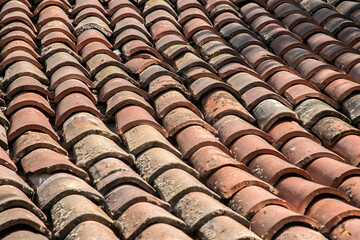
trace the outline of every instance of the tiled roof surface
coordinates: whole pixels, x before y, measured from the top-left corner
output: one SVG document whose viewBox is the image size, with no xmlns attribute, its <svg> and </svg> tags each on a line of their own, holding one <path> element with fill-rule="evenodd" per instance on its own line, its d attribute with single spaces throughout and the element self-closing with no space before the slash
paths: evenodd
<svg viewBox="0 0 360 240">
<path fill-rule="evenodd" d="M 355 1 L 319 0 L 232 0 L 102 0 L 0 0 L 0 67 L 2 82 L 0 121 L 0 239 L 35 240 L 57 239 L 74 240 L 187 240 L 191 239 L 214 240 L 325 240 L 360 240 L 360 92 L 360 3 Z"/>
</svg>

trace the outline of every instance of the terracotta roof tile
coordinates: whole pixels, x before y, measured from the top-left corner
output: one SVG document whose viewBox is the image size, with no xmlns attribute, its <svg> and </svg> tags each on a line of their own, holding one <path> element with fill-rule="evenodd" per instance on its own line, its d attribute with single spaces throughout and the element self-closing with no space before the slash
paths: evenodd
<svg viewBox="0 0 360 240">
<path fill-rule="evenodd" d="M 163 240 L 170 238 L 177 240 L 188 240 L 193 239 L 188 236 L 182 231 L 168 224 L 164 223 L 156 223 L 151 225 L 141 232 L 136 238 L 136 240 L 155 239 L 165 239 Z"/>
<path fill-rule="evenodd" d="M 229 204 L 234 210 L 242 215 L 248 219 L 250 219 L 259 211 L 263 208 L 268 205 L 277 205 L 282 206 L 293 211 L 296 209 L 292 205 L 275 195 L 258 186 L 254 185 L 255 186 L 250 186 L 242 189 L 233 196 L 229 203 Z"/>
<path fill-rule="evenodd" d="M 47 148 L 65 155 L 67 155 L 67 151 L 63 148 L 51 137 L 47 134 L 39 132 L 31 131 L 26 131 L 26 132 L 22 134 L 14 141 L 13 146 L 13 150 L 12 157 L 13 161 L 17 162 L 18 161 L 27 154 L 32 151 L 36 149 L 43 148 Z"/>
<path fill-rule="evenodd" d="M 86 221 L 96 221 L 114 229 L 113 220 L 109 217 L 96 205 L 85 197 L 80 195 L 68 195 L 60 200 L 52 206 L 51 211 L 51 215 L 53 219 L 54 227 L 54 235 L 59 236 L 65 237 L 74 228 L 80 223 Z M 66 213 L 66 218 L 62 217 Z"/>
<path fill-rule="evenodd" d="M 153 204 L 148 203 L 144 202 L 140 202 L 128 208 L 117 220 L 117 222 L 122 228 L 121 232 L 125 240 L 126 239 L 135 239 L 135 237 L 152 224 L 159 223 L 163 223 L 171 225 L 186 231 L 185 223 L 162 208 Z"/>
<path fill-rule="evenodd" d="M 52 173 L 58 171 L 60 171 L 72 173 L 84 179 L 89 179 L 88 175 L 85 171 L 80 168 L 76 167 L 68 158 L 68 157 L 62 154 L 56 152 L 47 148 L 39 148 L 30 152 L 24 156 L 21 160 L 21 165 L 25 173 L 29 175 L 39 173 Z M 51 157 L 52 161 L 46 161 Z"/>
<path fill-rule="evenodd" d="M 193 192 L 186 195 L 174 206 L 174 210 L 183 218 L 185 222 L 189 227 L 192 232 L 198 229 L 202 226 L 209 220 L 216 216 L 220 216 L 224 215 L 229 217 L 241 224 L 247 227 L 249 224 L 245 218 L 238 214 L 234 212 L 229 208 L 214 199 L 210 196 L 204 193 L 197 192 Z M 199 209 L 203 209 L 200 212 Z"/>
<path fill-rule="evenodd" d="M 191 162 L 195 169 L 199 171 L 201 177 L 205 178 L 219 169 L 225 166 L 232 166 L 237 167 L 245 171 L 249 171 L 245 165 L 235 160 L 231 157 L 222 151 L 218 148 L 213 146 L 206 146 L 194 152 L 191 156 L 189 160 Z"/>
<path fill-rule="evenodd" d="M 103 224 L 102 224 L 97 221 L 84 221 L 76 226 L 66 237 L 65 239 L 68 240 L 73 240 L 77 238 L 80 239 L 86 239 L 90 237 L 94 237 L 112 240 L 117 240 L 118 238 L 117 237 L 112 230 Z"/>
</svg>

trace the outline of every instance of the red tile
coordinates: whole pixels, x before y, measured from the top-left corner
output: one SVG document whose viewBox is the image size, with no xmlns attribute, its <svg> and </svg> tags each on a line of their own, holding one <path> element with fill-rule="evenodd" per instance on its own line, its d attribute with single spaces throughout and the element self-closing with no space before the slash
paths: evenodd
<svg viewBox="0 0 360 240">
<path fill-rule="evenodd" d="M 111 49 L 113 47 L 102 33 L 94 29 L 88 29 L 80 34 L 77 38 L 77 48 L 80 50 L 86 45 L 93 42 L 98 42 L 102 43 Z"/>
<path fill-rule="evenodd" d="M 281 206 L 273 205 L 269 205 L 260 210 L 251 220 L 251 226 L 253 231 L 264 239 L 269 240 L 275 235 L 284 227 L 289 223 L 298 222 L 308 227 L 317 229 L 321 227 L 321 224 L 311 218 L 299 214 L 289 210 Z"/>
<path fill-rule="evenodd" d="M 125 7 L 129 7 L 132 8 L 140 13 L 140 10 L 131 2 L 127 0 L 117 0 L 113 1 L 109 1 L 108 4 L 108 13 L 109 15 L 113 15 L 115 11 L 116 11 L 121 8 Z"/>
<path fill-rule="evenodd" d="M 3 239 L 5 240 L 18 239 L 27 239 L 40 240 L 44 240 L 48 239 L 46 236 L 40 233 L 36 233 L 32 231 L 28 230 L 17 230 L 13 231 L 9 231 Z"/>
<path fill-rule="evenodd" d="M 59 7 L 54 5 L 52 5 L 45 8 L 39 13 L 39 17 L 37 23 L 40 27 L 41 27 L 47 23 L 54 20 L 58 20 L 63 22 L 71 29 L 69 30 L 73 30 L 73 27 L 72 22 L 62 8 Z"/>
<path fill-rule="evenodd" d="M 234 23 L 235 22 L 244 25 L 246 24 L 239 18 L 238 14 L 235 10 L 231 11 L 231 9 L 226 6 L 228 5 L 224 5 L 223 7 L 222 5 L 223 10 L 224 11 L 220 14 L 214 17 L 213 16 L 213 21 L 215 29 L 219 31 L 221 28 L 230 23 Z M 210 13 L 210 18 L 212 14 L 213 13 Z"/>
<path fill-rule="evenodd" d="M 116 23 L 123 19 L 127 17 L 135 18 L 141 22 L 144 23 L 144 20 L 139 11 L 137 11 L 132 7 L 131 7 L 125 6 L 127 7 L 122 7 L 117 10 L 113 13 L 111 18 L 111 22 L 110 26 L 112 27 L 115 26 Z"/>
<path fill-rule="evenodd" d="M 354 135 L 349 135 L 342 138 L 336 142 L 332 148 L 332 150 L 339 154 L 340 155 L 348 161 L 351 165 L 356 166 L 360 163 L 360 153 L 357 146 L 360 142 L 360 136 Z"/>
<path fill-rule="evenodd" d="M 328 19 L 336 17 L 342 17 L 342 15 L 334 9 L 333 9 L 330 7 L 325 7 L 325 6 L 317 10 L 312 16 L 316 22 L 317 22 L 321 25 L 323 25 Z"/>
<path fill-rule="evenodd" d="M 213 123 L 217 122 L 221 118 L 227 115 L 235 115 L 252 123 L 256 121 L 250 114 L 240 103 L 233 95 L 226 91 L 218 90 L 214 90 L 216 91 L 211 92 L 204 97 L 202 101 L 203 109 L 205 114 L 205 118 L 208 122 Z"/>
<path fill-rule="evenodd" d="M 164 127 L 169 133 L 170 136 L 173 136 L 180 131 L 185 128 L 191 125 L 196 125 L 201 126 L 206 129 L 213 134 L 216 135 L 218 134 L 216 130 L 188 108 L 179 107 L 172 110 L 166 114 L 162 120 Z"/>
<path fill-rule="evenodd" d="M 231 87 L 231 86 L 221 81 L 219 81 L 209 77 L 202 77 L 191 83 L 189 87 L 190 92 L 192 93 L 195 100 L 199 100 L 206 94 L 217 88 L 223 90 L 221 91 L 214 91 L 213 93 L 219 92 L 219 94 L 226 92 L 230 95 L 236 96 L 239 97 L 239 93 L 232 88 Z"/>
<path fill-rule="evenodd" d="M 314 19 L 310 18 L 307 16 L 301 13 L 296 12 L 289 15 L 283 19 L 282 18 L 282 22 L 286 25 L 289 30 L 291 30 L 297 25 L 304 22 L 317 23 Z"/>
<path fill-rule="evenodd" d="M 328 84 L 337 79 L 346 79 L 352 81 L 353 81 L 352 77 L 351 77 L 348 75 L 340 72 L 336 70 L 328 69 L 321 69 L 321 70 L 314 74 L 309 80 L 310 81 L 320 89 L 323 90 Z"/>
<path fill-rule="evenodd" d="M 314 98 L 319 99 L 337 109 L 339 108 L 339 107 L 338 103 L 331 98 L 330 98 L 326 95 L 322 94 L 321 92 L 317 91 L 312 88 L 311 88 L 306 85 L 299 84 L 292 86 L 285 91 L 284 95 L 288 101 L 289 100 L 291 104 L 295 105 L 295 106 L 301 102 L 307 99 Z"/>
<path fill-rule="evenodd" d="M 224 166 L 212 174 L 207 180 L 207 185 L 213 189 L 223 198 L 228 199 L 234 196 L 238 192 L 249 187 L 253 186 L 257 186 L 275 194 L 278 194 L 277 190 L 267 183 L 263 181 L 258 179 L 248 172 L 233 166 Z"/>
<path fill-rule="evenodd" d="M 206 194 L 214 199 L 219 200 L 220 198 L 219 196 L 210 190 L 203 184 L 194 177 L 188 173 L 176 168 L 174 168 L 166 171 L 160 175 L 154 180 L 154 184 L 162 199 L 169 203 L 173 206 L 177 203 L 184 197 L 188 194 L 193 192 Z"/>
<path fill-rule="evenodd" d="M 40 132 L 31 131 L 27 131 L 19 137 L 17 138 L 13 144 L 13 151 L 12 158 L 14 162 L 18 161 L 27 154 L 36 149 L 42 148 L 46 148 L 55 151 L 64 155 L 67 156 L 67 151 L 59 145 L 59 143 L 52 138 L 47 134 Z"/>
<path fill-rule="evenodd" d="M 85 137 L 92 134 L 101 135 L 106 137 L 114 141 L 114 142 L 121 143 L 120 139 L 116 134 L 109 130 L 107 126 L 97 117 L 89 113 L 85 112 L 82 112 L 74 114 L 65 121 L 62 127 L 62 132 L 64 137 L 64 141 L 68 148 L 70 148 L 76 143 L 83 139 Z"/>
<path fill-rule="evenodd" d="M 102 195 L 94 189 L 84 181 L 79 178 L 67 173 L 57 173 L 50 175 L 40 175 L 44 178 L 41 178 L 42 182 L 36 186 L 37 192 L 37 202 L 40 209 L 47 211 L 56 203 L 61 199 L 67 196 L 75 194 L 81 195 L 97 203 L 104 203 L 104 199 Z"/>
<path fill-rule="evenodd" d="M 64 43 L 71 47 L 72 50 L 77 53 L 78 52 L 78 48 L 70 38 L 69 36 L 62 32 L 50 32 L 41 39 L 41 45 L 44 47 L 49 45 L 53 43 L 58 43 L 56 42 Z M 80 39 L 79 37 L 78 40 Z"/>
<path fill-rule="evenodd" d="M 156 239 L 167 239 L 176 237 L 177 240 L 188 240 L 192 239 L 179 229 L 169 224 L 163 223 L 156 223 L 151 225 L 141 232 L 136 239 L 138 240 L 143 239 L 147 239 L 151 238 Z"/>
<path fill-rule="evenodd" d="M 256 19 L 250 24 L 251 27 L 254 32 L 258 32 L 265 27 L 270 24 L 276 24 L 282 26 L 282 23 L 278 20 L 268 16 L 264 15 L 263 15 L 261 16 L 260 16 Z"/>
<path fill-rule="evenodd" d="M 8 13 L 2 17 L 0 22 L 0 26 L 4 27 L 7 24 L 14 21 L 19 21 L 23 22 L 31 28 L 33 32 L 37 33 L 37 30 L 35 26 L 32 22 L 28 15 L 21 11 L 13 11 Z M 37 24 L 42 25 L 40 22 L 42 22 L 42 20 L 39 20 Z M 41 17 L 41 14 L 40 15 Z"/>
<path fill-rule="evenodd" d="M 34 190 L 18 175 L 12 170 L 4 166 L 0 165 L 1 180 L 2 184 L 0 185 L 9 185 L 13 186 L 17 188 L 23 192 L 28 196 L 30 197 L 34 195 Z M 11 219 L 13 218 L 10 218 L 8 215 L 9 219 Z"/>
<path fill-rule="evenodd" d="M 4 58 L 9 54 L 14 51 L 21 50 L 30 54 L 37 59 L 39 58 L 39 54 L 35 51 L 31 45 L 25 41 L 21 40 L 15 40 L 10 42 L 3 47 L 1 51 L 1 57 Z"/>
<path fill-rule="evenodd" d="M 254 69 L 255 68 L 264 61 L 268 59 L 272 59 L 277 61 L 281 63 L 284 63 L 284 61 L 279 57 L 271 53 L 265 49 L 257 45 L 250 45 L 243 49 L 242 48 L 241 54 L 244 55 L 244 56 L 251 65 Z"/>
<path fill-rule="evenodd" d="M 24 170 L 26 174 L 47 173 L 53 173 L 58 171 L 62 171 L 72 173 L 84 179 L 89 179 L 88 174 L 83 170 L 74 165 L 66 156 L 58 153 L 52 150 L 45 148 L 39 148 L 29 153 L 21 159 L 21 165 Z M 48 161 L 45 159 L 52 159 L 52 161 Z"/>
<path fill-rule="evenodd" d="M 324 235 L 317 231 L 305 226 L 289 226 L 287 227 L 286 227 L 278 233 L 277 237 L 280 238 L 288 238 L 296 240 L 306 239 L 306 238 L 314 240 L 324 240 L 326 239 Z"/>
<path fill-rule="evenodd" d="M 118 218 L 126 209 L 137 203 L 142 202 L 148 202 L 161 207 L 169 211 L 170 205 L 166 202 L 163 201 L 141 189 L 135 186 L 129 185 L 124 185 L 118 187 L 112 191 L 106 196 L 106 200 L 108 204 L 111 214 L 114 218 Z"/>
<path fill-rule="evenodd" d="M 136 155 L 148 149 L 153 147 L 157 147 L 165 149 L 169 151 L 181 159 L 182 155 L 173 145 L 172 146 L 169 142 L 162 134 L 152 127 L 148 125 L 140 125 L 133 128 L 124 133 L 122 137 L 124 142 L 126 143 L 128 149 L 132 154 Z"/>
<path fill-rule="evenodd" d="M 98 95 L 100 103 L 101 102 L 107 102 L 107 100 L 118 92 L 127 91 L 131 91 L 138 94 L 143 97 L 143 98 L 148 99 L 149 97 L 146 92 L 137 87 L 130 82 L 124 79 L 118 78 L 113 78 L 103 85 L 100 90 Z"/>
<path fill-rule="evenodd" d="M 268 84 L 259 78 L 253 76 L 248 73 L 244 72 L 240 72 L 235 74 L 225 81 L 229 84 L 236 90 L 241 94 L 242 94 L 247 91 L 253 87 L 262 87 L 266 88 L 270 90 L 274 89 Z"/>
<path fill-rule="evenodd" d="M 319 158 L 310 163 L 305 169 L 313 176 L 315 182 L 328 186 L 335 187 L 333 188 L 338 188 L 342 183 L 358 174 L 359 169 L 355 167 L 345 163 L 330 158 L 322 157 L 324 158 Z M 340 190 L 344 192 L 341 188 Z M 351 198 L 350 194 L 348 194 L 350 197 Z"/>
<path fill-rule="evenodd" d="M 350 199 L 350 200 L 349 204 L 354 205 L 352 206 L 358 207 L 360 206 L 359 191 L 359 176 L 355 176 L 355 175 L 349 177 L 343 181 L 339 187 L 339 190 L 347 194 L 347 195 Z M 354 174 L 356 170 L 357 172 L 357 168 L 353 170 L 354 172 Z"/>
<path fill-rule="evenodd" d="M 352 67 L 359 63 L 360 63 L 360 57 L 358 54 L 351 52 L 347 52 L 338 56 L 334 61 L 334 63 L 337 67 L 346 72 L 349 72 Z"/>
<path fill-rule="evenodd" d="M 313 126 L 312 131 L 321 138 L 322 141 L 324 145 L 328 147 L 332 147 L 337 141 L 347 135 L 360 135 L 360 131 L 354 127 L 338 118 L 334 117 L 326 117 L 321 119 Z"/>
<path fill-rule="evenodd" d="M 1 37 L 0 42 L 0 46 L 3 47 L 9 43 L 16 40 L 20 40 L 24 41 L 30 45 L 33 49 L 37 49 L 37 46 L 32 38 L 32 37 L 22 30 L 14 30 L 16 31 L 12 31 Z"/>
<path fill-rule="evenodd" d="M 198 31 L 206 29 L 211 31 L 215 31 L 213 27 L 207 22 L 200 18 L 193 18 L 184 24 L 183 29 L 184 34 L 187 39 L 191 39 L 192 36 Z"/>
<path fill-rule="evenodd" d="M 156 1 L 146 2 L 144 8 L 142 12 L 145 16 L 154 11 L 158 9 L 163 9 L 167 11 L 173 15 L 175 17 L 177 17 L 177 15 L 175 11 L 170 4 L 166 1 L 160 0 L 162 1 Z"/>
<path fill-rule="evenodd" d="M 66 0 L 62 1 L 56 0 L 51 0 L 49 1 L 42 1 L 38 4 L 33 13 L 34 13 L 35 17 L 36 16 L 44 9 L 49 6 L 54 5 L 55 5 L 62 8 L 65 12 L 69 12 L 71 8 L 71 7 L 70 3 Z"/>
<path fill-rule="evenodd" d="M 126 131 L 136 126 L 141 125 L 149 125 L 153 127 L 163 134 L 166 138 L 170 135 L 169 134 L 163 127 L 159 125 L 149 113 L 149 112 L 142 108 L 143 107 L 135 106 L 128 106 L 119 110 L 115 115 L 115 119 L 117 127 L 117 130 L 120 135 L 124 134 Z"/>
<path fill-rule="evenodd" d="M 274 60 L 269 59 L 262 62 L 256 69 L 256 70 L 266 82 L 271 76 L 280 71 L 287 71 L 295 75 L 299 75 L 300 76 L 298 72 L 297 72 L 293 69 L 292 68 L 285 65 Z"/>
<path fill-rule="evenodd" d="M 227 115 L 218 120 L 218 121 L 212 126 L 219 131 L 219 137 L 221 141 L 222 142 L 227 146 L 231 144 L 233 141 L 242 136 L 251 134 L 252 135 L 257 135 L 265 139 L 270 142 L 273 140 L 271 136 L 243 120 L 241 118 L 234 115 Z"/>
<path fill-rule="evenodd" d="M 150 46 L 146 43 L 140 40 L 133 40 L 126 43 L 122 46 L 122 51 L 125 56 L 126 59 L 129 60 L 136 54 L 140 52 L 147 52 L 153 55 L 159 59 L 160 60 L 162 60 L 163 59 L 161 55 L 152 47 Z"/>
<path fill-rule="evenodd" d="M 239 223 L 247 227 L 249 226 L 248 221 L 240 215 L 236 213 L 210 196 L 203 193 L 198 192 L 194 192 L 188 194 L 181 199 L 174 207 L 175 212 L 183 219 L 191 231 L 195 231 L 205 224 L 208 220 L 206 216 L 220 216 L 224 215 L 229 217 L 233 219 Z M 197 210 L 202 209 L 202 212 Z"/>
<path fill-rule="evenodd" d="M 292 110 L 292 106 L 288 101 L 278 94 L 271 91 L 266 88 L 260 87 L 254 87 L 242 94 L 241 98 L 243 101 L 245 107 L 250 111 L 254 109 L 259 103 L 266 99 L 274 99 L 280 102 Z"/>
<path fill-rule="evenodd" d="M 289 88 L 294 85 L 300 84 L 305 85 L 315 90 L 318 90 L 313 84 L 306 80 L 302 78 L 287 71 L 280 71 L 271 76 L 267 82 L 267 83 L 276 90 L 277 93 L 281 95 Z"/>
<path fill-rule="evenodd" d="M 319 144 L 321 144 L 321 141 L 315 137 L 309 132 L 299 125 L 297 122 L 289 120 L 282 120 L 284 121 L 280 121 L 275 124 L 269 129 L 268 134 L 273 138 L 273 142 L 272 143 L 275 148 L 279 149 L 285 143 L 289 140 L 295 137 L 305 137 L 310 139 Z"/>
<path fill-rule="evenodd" d="M 260 137 L 256 135 L 246 135 L 241 137 L 234 141 L 230 148 L 237 161 L 242 162 L 247 165 L 256 157 L 263 154 L 271 154 L 278 157 L 283 159 L 286 161 L 286 157 L 263 139 Z M 244 145 L 248 145 L 248 146 L 245 150 L 243 147 Z"/>
<path fill-rule="evenodd" d="M 345 218 L 358 217 L 360 213 L 359 209 L 347 204 L 340 200 L 332 198 L 323 198 L 314 203 L 312 206 L 310 206 L 307 212 L 307 216 L 311 217 L 323 224 L 325 226 L 320 230 L 323 234 L 328 232 Z"/>
<path fill-rule="evenodd" d="M 360 237 L 358 229 L 358 224 L 360 223 L 358 218 L 352 218 L 347 220 L 346 220 L 340 224 L 335 227 L 335 228 L 331 230 L 331 235 L 335 240 L 335 238 L 339 240 L 345 240 L 345 239 L 354 237 L 355 239 Z"/>
<path fill-rule="evenodd" d="M 184 171 L 197 178 L 199 177 L 199 173 L 194 169 L 182 161 L 182 160 L 172 153 L 164 148 L 155 147 L 147 150 L 143 152 L 137 157 L 136 161 L 139 171 L 141 175 L 148 183 L 153 184 L 154 179 L 155 179 L 164 172 L 170 169 L 176 168 Z"/>
<path fill-rule="evenodd" d="M 354 45 L 359 41 L 360 37 L 360 29 L 356 28 L 358 27 L 354 27 L 350 26 L 352 27 L 347 27 L 343 29 L 339 32 L 337 36 L 339 40 L 349 46 L 353 46 Z"/>
<path fill-rule="evenodd" d="M 102 239 L 114 240 L 118 239 L 113 230 L 102 224 L 97 221 L 84 221 L 76 226 L 67 236 L 67 238 L 76 238 L 85 239 L 93 237 L 96 237 Z"/>
<path fill-rule="evenodd" d="M 176 137 L 180 150 L 182 153 L 185 159 L 187 159 L 196 151 L 202 147 L 207 146 L 212 146 L 217 147 L 230 156 L 231 156 L 231 152 L 222 144 L 218 141 L 214 135 L 213 135 L 207 130 L 199 126 L 190 126 L 178 133 Z"/>
<path fill-rule="evenodd" d="M 11 99 L 16 95 L 22 92 L 25 92 L 30 90 L 48 97 L 48 98 L 52 98 L 55 96 L 51 92 L 47 90 L 48 89 L 37 80 L 33 78 L 29 77 L 20 77 L 13 81 L 7 88 L 7 93 L 6 98 L 10 100 Z"/>
<path fill-rule="evenodd" d="M 47 134 L 53 138 L 56 142 L 61 139 L 59 137 L 53 129 L 45 115 L 40 111 L 35 108 L 29 107 L 24 107 L 13 114 L 10 119 L 11 123 L 8 132 L 8 138 L 9 142 L 13 141 L 22 134 L 27 131 L 32 130 L 39 131 Z"/>
<path fill-rule="evenodd" d="M 47 23 L 42 27 L 37 37 L 38 39 L 42 39 L 44 37 L 49 33 L 58 31 L 63 33 L 67 36 L 73 41 L 76 41 L 76 37 L 72 34 L 71 30 L 64 23 L 60 21 L 55 20 Z"/>
<path fill-rule="evenodd" d="M 22 31 L 32 38 L 34 40 L 37 38 L 36 34 L 34 32 L 26 23 L 20 22 L 11 22 L 7 24 L 0 30 L 0 36 L 2 37 L 7 34 L 13 31 Z"/>
<path fill-rule="evenodd" d="M 14 171 L 17 171 L 17 168 L 14 162 L 10 158 L 7 152 L 2 148 L 0 150 L 0 164 L 3 166 L 5 166 L 10 169 Z"/>
<path fill-rule="evenodd" d="M 71 93 L 61 100 L 57 106 L 56 111 L 55 127 L 56 126 L 61 126 L 65 120 L 73 114 L 73 113 L 81 111 L 89 112 L 101 119 L 103 118 L 102 114 L 99 112 L 91 100 L 84 95 L 80 93 Z"/>
<path fill-rule="evenodd" d="M 0 13 L 0 19 L 1 19 L 6 15 L 9 13 L 16 11 L 19 11 L 24 13 L 29 16 L 28 17 L 32 18 L 33 16 L 32 12 L 30 11 L 28 6 L 22 2 L 21 1 L 17 1 L 13 2 L 9 1 L 11 2 L 6 2 L 2 7 Z"/>
<path fill-rule="evenodd" d="M 319 184 L 313 182 L 299 177 L 288 177 L 284 178 L 275 185 L 279 192 L 279 197 L 286 200 L 294 206 L 300 214 L 305 214 L 312 206 L 318 199 L 322 197 L 333 198 L 337 198 L 348 202 L 348 197 L 343 193 L 336 189 Z"/>
<path fill-rule="evenodd" d="M 63 66 L 53 73 L 50 78 L 50 87 L 51 89 L 55 89 L 61 84 L 68 80 L 72 79 L 79 80 L 85 83 L 88 87 L 92 88 L 96 88 L 93 82 L 89 79 L 78 69 L 74 67 L 70 66 Z"/>
<path fill-rule="evenodd" d="M 293 211 L 295 211 L 294 207 L 286 201 L 280 198 L 261 187 L 257 186 L 250 186 L 242 189 L 233 196 L 229 203 L 230 207 L 237 212 L 248 219 L 250 219 L 260 210 L 268 205 L 278 205 Z"/>
<path fill-rule="evenodd" d="M 296 166 L 274 155 L 264 154 L 257 157 L 249 164 L 249 168 L 256 177 L 272 185 L 277 184 L 279 180 L 288 175 L 301 177 L 305 179 L 312 180 L 312 176 L 307 172 Z"/>
<path fill-rule="evenodd" d="M 318 158 L 323 157 L 327 157 L 332 158 L 339 161 L 345 161 L 341 157 L 320 145 L 307 138 L 301 137 L 297 137 L 290 140 L 282 146 L 281 151 L 288 159 L 292 163 L 300 167 L 302 167 L 308 163 Z"/>
<path fill-rule="evenodd" d="M 201 148 L 193 153 L 189 160 L 195 169 L 199 171 L 201 177 L 206 178 L 211 174 L 223 167 L 228 166 L 232 166 L 236 167 L 245 171 L 249 171 L 245 165 L 236 161 L 231 157 L 216 147 L 210 146 L 206 146 Z"/>
<path fill-rule="evenodd" d="M 307 48 L 303 43 L 296 39 L 290 36 L 286 35 L 282 35 L 277 37 L 271 42 L 271 48 L 275 50 L 273 51 L 278 55 L 282 56 L 291 49 L 296 47 L 303 48 Z"/>
<path fill-rule="evenodd" d="M 89 171 L 93 179 L 94 179 L 96 188 L 105 196 L 110 192 L 120 186 L 126 185 L 131 182 L 133 186 L 139 187 L 152 194 L 156 191 L 148 184 L 135 172 L 126 164 L 114 156 L 115 157 L 106 157 L 101 159 L 90 167 Z"/>
<path fill-rule="evenodd" d="M 210 21 L 205 13 L 200 8 L 196 7 L 192 7 L 184 10 L 179 13 L 178 22 L 182 25 L 193 18 L 200 18 L 206 21 L 211 25 L 212 25 L 211 21 Z"/>
<path fill-rule="evenodd" d="M 33 107 L 37 108 L 43 112 L 43 113 L 48 115 L 48 116 L 52 117 L 56 116 L 54 111 L 51 107 L 47 99 L 46 99 L 42 96 L 36 93 L 30 92 L 22 92 L 24 93 L 20 93 L 13 97 L 11 101 L 9 102 L 8 107 L 6 111 L 6 115 L 9 116 L 11 115 L 22 108 L 27 107 Z"/>
<path fill-rule="evenodd" d="M 131 91 L 122 91 L 117 93 L 108 99 L 107 103 L 106 114 L 111 117 L 112 116 L 119 110 L 123 107 L 126 106 L 131 105 L 135 105 L 143 108 L 146 110 L 153 116 L 155 115 L 154 110 L 150 104 L 139 95 L 138 94 Z"/>
<path fill-rule="evenodd" d="M 85 95 L 96 105 L 97 101 L 95 97 L 90 91 L 88 87 L 82 82 L 78 80 L 71 80 L 71 79 L 59 84 L 59 85 L 55 90 L 55 92 L 54 103 L 58 103 L 65 97 L 69 94 L 76 92 L 79 92 L 84 94 Z"/>
<path fill-rule="evenodd" d="M 169 224 L 180 229 L 185 230 L 185 223 L 181 220 L 168 212 L 162 208 L 152 204 L 143 202 L 134 205 L 129 208 L 117 219 L 117 223 L 121 228 L 121 232 L 125 239 L 133 239 L 146 229 L 147 227 L 152 226 L 157 223 L 164 223 Z"/>
<path fill-rule="evenodd" d="M 292 31 L 296 34 L 302 39 L 304 40 L 310 37 L 315 34 L 320 33 L 322 33 L 330 35 L 330 33 L 325 29 L 324 29 L 316 24 L 308 22 L 304 22 L 297 25 L 293 28 L 292 27 Z"/>
<path fill-rule="evenodd" d="M 323 59 L 319 56 L 316 54 L 314 54 L 306 49 L 300 48 L 295 48 L 290 50 L 284 55 L 285 62 L 286 61 L 291 67 L 295 68 L 304 60 L 310 58 L 316 59 L 320 61 L 323 61 Z"/>
<path fill-rule="evenodd" d="M 81 11 L 82 10 L 86 8 L 95 8 L 102 12 L 105 16 L 107 13 L 103 7 L 101 3 L 95 0 L 89 0 L 91 1 L 85 0 L 77 0 L 75 5 L 71 13 L 74 15 Z"/>
<path fill-rule="evenodd" d="M 0 215 L 0 222 L 1 230 L 5 232 L 10 230 L 8 229 L 12 227 L 16 228 L 20 226 L 20 225 L 24 225 L 29 228 L 36 232 L 38 232 L 44 234 L 47 238 L 51 238 L 52 234 L 51 232 L 45 225 L 38 217 L 28 210 L 27 210 L 23 208 L 15 207 L 3 211 Z"/>
<path fill-rule="evenodd" d="M 296 4 L 290 3 L 283 3 L 277 6 L 273 9 L 275 17 L 279 19 L 285 18 L 287 16 L 293 13 L 303 13 L 303 10 L 295 5 Z"/>
<path fill-rule="evenodd" d="M 51 210 L 51 214 L 53 221 L 54 225 L 53 230 L 56 235 L 64 237 L 69 233 L 70 233 L 72 229 L 76 227 L 77 223 L 87 221 L 96 221 L 109 227 L 115 230 L 112 219 L 106 215 L 104 211 L 99 207 L 85 197 L 80 195 L 71 195 L 63 198 L 54 205 Z M 65 213 L 67 213 L 65 218 L 61 216 Z"/>
</svg>

